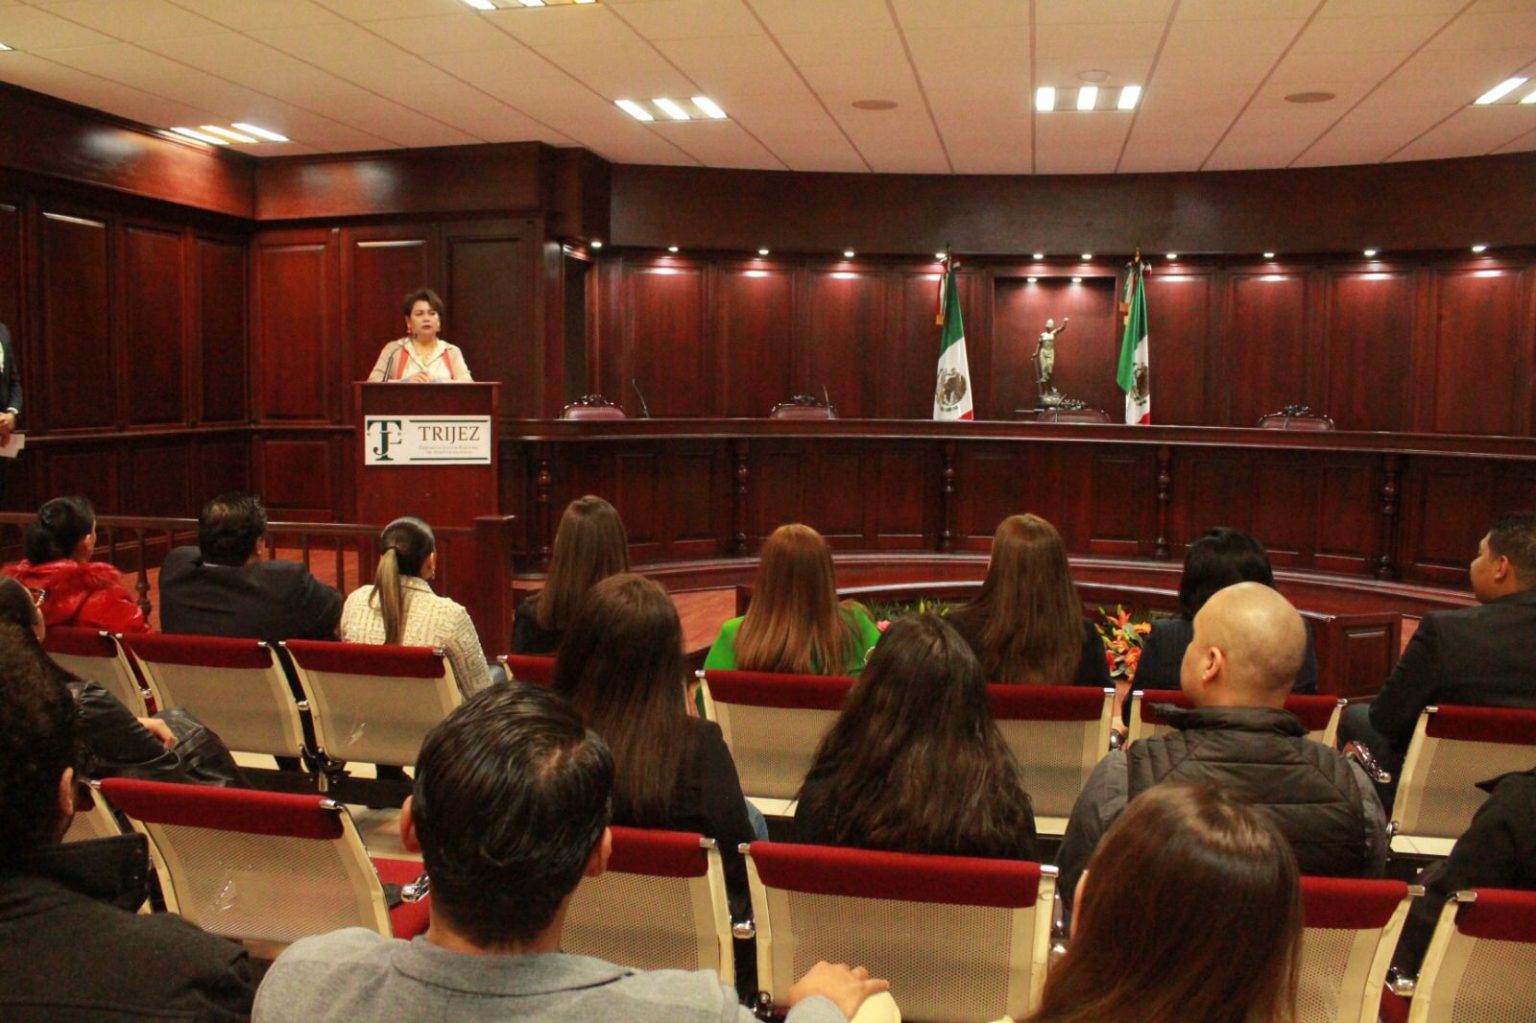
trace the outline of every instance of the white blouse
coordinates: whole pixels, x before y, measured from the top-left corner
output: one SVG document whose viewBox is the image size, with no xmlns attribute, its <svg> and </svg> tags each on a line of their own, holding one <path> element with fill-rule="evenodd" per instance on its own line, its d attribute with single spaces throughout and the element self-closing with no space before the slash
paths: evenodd
<svg viewBox="0 0 1536 1023">
<path fill-rule="evenodd" d="M 417 372 L 425 372 L 436 382 L 472 382 L 473 378 L 458 347 L 438 338 L 431 354 L 424 361 L 417 353 L 414 345 L 408 337 L 389 342 L 384 346 L 368 379 L 372 382 L 408 382 Z"/>
<path fill-rule="evenodd" d="M 468 697 L 491 684 L 488 665 L 473 622 L 464 607 L 451 599 L 436 595 L 428 582 L 418 577 L 402 577 L 404 621 L 402 645 L 440 648 L 444 650 L 464 696 Z M 351 592 L 346 599 L 339 626 L 340 639 L 347 642 L 384 645 L 386 633 L 381 611 L 371 599 L 374 586 L 368 584 Z"/>
</svg>

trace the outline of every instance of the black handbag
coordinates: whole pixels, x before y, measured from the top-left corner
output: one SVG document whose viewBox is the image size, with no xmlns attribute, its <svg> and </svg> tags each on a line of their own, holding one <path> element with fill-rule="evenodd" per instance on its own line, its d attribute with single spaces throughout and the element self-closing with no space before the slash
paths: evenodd
<svg viewBox="0 0 1536 1023">
<path fill-rule="evenodd" d="M 178 740 L 169 752 L 176 755 L 178 765 L 174 772 L 179 776 L 152 780 L 180 781 L 189 783 L 224 787 L 251 788 L 228 748 L 219 736 L 184 708 L 170 708 L 154 715 L 164 721 Z"/>
</svg>

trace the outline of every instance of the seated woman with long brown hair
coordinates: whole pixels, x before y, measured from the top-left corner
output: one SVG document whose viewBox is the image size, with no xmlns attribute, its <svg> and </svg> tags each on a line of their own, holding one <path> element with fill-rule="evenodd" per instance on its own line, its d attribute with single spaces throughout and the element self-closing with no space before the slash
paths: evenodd
<svg viewBox="0 0 1536 1023">
<path fill-rule="evenodd" d="M 737 847 L 758 837 L 750 823 L 737 772 L 718 725 L 688 715 L 681 626 L 671 598 L 658 583 L 636 574 L 620 573 L 595 584 L 583 600 L 556 656 L 552 683 L 608 745 L 614 757 L 613 824 L 696 832 L 717 840 L 735 916 L 743 918 L 748 908 L 745 866 Z"/>
<path fill-rule="evenodd" d="M 1109 687 L 1111 683 L 1104 645 L 1084 616 L 1071 577 L 1065 548 L 1059 533 L 1048 521 L 1031 513 L 1005 518 L 995 533 L 987 575 L 975 599 L 952 612 L 947 618 L 975 652 L 987 682 Z"/>
<path fill-rule="evenodd" d="M 554 654 L 582 599 L 598 581 L 629 569 L 627 538 L 623 523 L 613 506 L 598 496 L 588 495 L 570 502 L 562 515 L 552 547 L 550 562 L 543 588 L 524 599 L 515 612 L 512 645 L 513 654 Z"/>
<path fill-rule="evenodd" d="M 1140 1023 L 1292 1023 L 1295 1019 L 1303 921 L 1298 867 L 1290 846 L 1269 816 L 1212 787 L 1170 783 L 1153 787 L 1136 798 L 1108 831 L 1080 882 L 1070 948 L 1047 976 L 1040 1008 L 1028 1023 L 1095 1023 L 1132 1019 Z"/>
<path fill-rule="evenodd" d="M 726 621 L 705 660 L 705 669 L 832 675 L 858 674 L 867 655 L 881 635 L 863 607 L 853 602 L 838 603 L 831 553 L 819 532 L 802 523 L 779 526 L 764 543 L 752 599 L 746 615 Z"/>
<path fill-rule="evenodd" d="M 1022 772 L 993 720 L 984 682 L 975 657 L 954 630 L 933 614 L 916 614 L 896 620 L 876 646 L 839 719 L 823 739 L 801 791 L 795 817 L 798 839 L 805 842 L 884 850 L 1021 859 L 1034 859 L 1036 830 L 1030 799 L 1024 789 Z"/>
</svg>

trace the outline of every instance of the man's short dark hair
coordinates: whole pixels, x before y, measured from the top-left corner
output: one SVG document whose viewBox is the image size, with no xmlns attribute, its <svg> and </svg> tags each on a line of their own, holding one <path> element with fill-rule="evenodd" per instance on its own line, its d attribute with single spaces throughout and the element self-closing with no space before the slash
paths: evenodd
<svg viewBox="0 0 1536 1023">
<path fill-rule="evenodd" d="M 411 809 L 432 889 L 433 913 L 442 916 L 453 929 L 483 949 L 528 942 L 549 926 L 563 899 L 574 890 L 610 819 L 613 764 L 608 748 L 561 698 L 548 690 L 515 683 L 490 687 L 460 706 L 427 734 L 418 761 Z"/>
<path fill-rule="evenodd" d="M 199 516 L 199 545 L 204 562 L 228 566 L 243 566 L 255 551 L 257 542 L 267 531 L 267 512 L 259 497 L 251 493 L 235 491 L 218 495 L 204 505 Z"/>
<path fill-rule="evenodd" d="M 0 847 L 0 874 L 39 847 L 54 843 L 59 834 L 58 784 L 65 769 L 76 765 L 76 710 L 71 692 L 44 675 L 19 626 L 9 622 L 0 622 Z"/>
<path fill-rule="evenodd" d="M 1489 551 L 1496 556 L 1506 556 L 1515 571 L 1516 577 L 1522 588 L 1536 587 L 1536 513 L 1520 513 L 1505 516 L 1496 522 L 1488 532 Z"/>
</svg>

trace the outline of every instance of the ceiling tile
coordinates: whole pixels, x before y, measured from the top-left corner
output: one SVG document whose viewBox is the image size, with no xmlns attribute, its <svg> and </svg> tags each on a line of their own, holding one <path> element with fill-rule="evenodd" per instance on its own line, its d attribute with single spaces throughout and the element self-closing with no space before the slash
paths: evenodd
<svg viewBox="0 0 1536 1023">
<path fill-rule="evenodd" d="M 4 19 L 0 24 L 0 40 L 17 51 L 42 52 L 52 49 L 102 44 L 112 42 L 112 37 L 33 7 L 6 8 Z"/>
<path fill-rule="evenodd" d="M 342 22 L 341 17 L 311 0 L 216 0 L 175 0 L 180 5 L 218 23 L 244 31 L 271 29 L 290 31 L 294 29 Z"/>
<path fill-rule="evenodd" d="M 650 2 L 625 4 L 614 7 L 612 13 L 647 38 L 654 41 L 730 36 L 746 36 L 762 34 L 760 25 L 744 4 L 722 3 L 717 0 L 650 0 Z"/>
<path fill-rule="evenodd" d="M 76 0 L 54 5 L 49 12 L 81 25 L 125 41 L 143 42 L 166 38 L 202 37 L 227 32 L 226 28 L 197 14 L 163 0 Z"/>
</svg>

